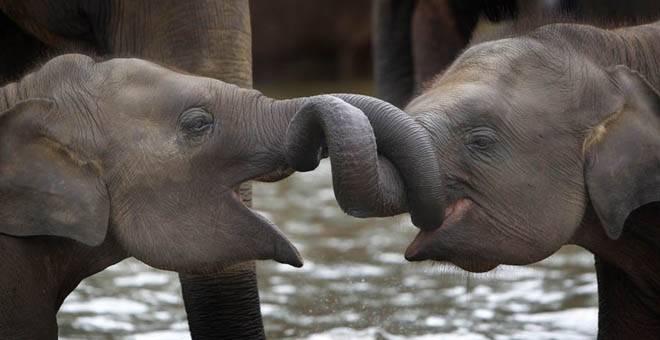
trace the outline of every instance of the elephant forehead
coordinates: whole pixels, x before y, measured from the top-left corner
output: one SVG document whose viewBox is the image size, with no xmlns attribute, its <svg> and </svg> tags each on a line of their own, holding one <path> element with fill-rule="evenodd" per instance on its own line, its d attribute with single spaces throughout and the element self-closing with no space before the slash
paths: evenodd
<svg viewBox="0 0 660 340">
<path fill-rule="evenodd" d="M 172 86 L 177 87 L 189 87 L 201 84 L 208 86 L 210 79 L 189 74 L 183 71 L 169 68 L 153 62 L 135 58 L 114 58 L 98 64 L 97 69 L 101 70 L 104 82 L 126 84 L 148 87 L 152 88 Z"/>
<path fill-rule="evenodd" d="M 435 121 L 441 121 L 446 123 L 463 121 L 463 122 L 493 114 L 503 115 L 507 112 L 507 108 L 496 89 L 486 84 L 478 82 L 470 82 L 457 85 L 453 84 L 449 86 L 439 86 L 430 90 L 413 100 L 406 110 L 410 114 L 420 120 L 432 119 Z"/>
<path fill-rule="evenodd" d="M 214 105 L 219 91 L 212 86 L 213 79 L 184 75 L 165 69 L 154 68 L 156 69 L 141 69 L 125 70 L 121 75 L 109 75 L 112 79 L 101 82 L 98 86 L 100 96 L 103 100 L 99 102 L 115 114 L 122 114 L 135 117 L 139 116 L 160 121 L 169 121 L 174 120 L 184 111 L 192 107 L 210 107 Z"/>
<path fill-rule="evenodd" d="M 511 38 L 482 43 L 472 46 L 459 56 L 449 69 L 436 79 L 435 85 L 460 84 L 459 83 L 480 81 L 485 82 L 493 82 L 503 76 L 514 73 L 519 73 L 523 67 L 537 64 L 542 65 L 545 61 L 547 53 L 544 52 L 545 47 L 528 39 L 522 38 Z"/>
<path fill-rule="evenodd" d="M 113 58 L 99 63 L 98 66 L 103 68 L 113 76 L 118 77 L 126 77 L 136 73 L 151 74 L 158 75 L 168 71 L 166 68 L 155 63 L 141 59 L 135 58 Z"/>
</svg>

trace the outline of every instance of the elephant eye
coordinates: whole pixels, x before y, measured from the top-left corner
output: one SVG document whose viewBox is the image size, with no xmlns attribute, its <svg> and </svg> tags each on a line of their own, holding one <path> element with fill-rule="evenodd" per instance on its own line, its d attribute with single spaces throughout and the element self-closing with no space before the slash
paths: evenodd
<svg viewBox="0 0 660 340">
<path fill-rule="evenodd" d="M 181 114 L 178 121 L 180 136 L 189 142 L 198 143 L 202 141 L 204 136 L 205 136 L 213 129 L 214 117 L 202 108 L 192 108 Z"/>
<path fill-rule="evenodd" d="M 467 138 L 466 144 L 469 149 L 476 151 L 482 151 L 486 150 L 496 143 L 496 134 L 492 129 L 488 128 L 478 128 L 469 132 Z"/>
</svg>

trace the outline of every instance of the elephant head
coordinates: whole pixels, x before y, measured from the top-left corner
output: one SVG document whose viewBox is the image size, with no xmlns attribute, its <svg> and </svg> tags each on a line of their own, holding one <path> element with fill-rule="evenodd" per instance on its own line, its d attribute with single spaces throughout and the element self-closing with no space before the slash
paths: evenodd
<svg viewBox="0 0 660 340">
<path fill-rule="evenodd" d="M 406 258 L 413 261 L 434 260 L 451 262 L 466 270 L 480 272 L 489 270 L 500 264 L 525 265 L 544 259 L 566 244 L 574 243 L 587 217 L 596 215 L 603 229 L 596 229 L 614 239 L 621 235 L 626 218 L 638 207 L 660 199 L 660 96 L 644 77 L 625 66 L 605 67 L 582 54 L 569 44 L 553 43 L 538 35 L 533 38 L 525 37 L 499 40 L 474 46 L 468 50 L 422 94 L 412 101 L 406 109 L 431 136 L 436 156 L 427 160 L 440 170 L 440 180 L 425 184 L 439 189 L 438 207 L 434 217 L 440 220 L 434 229 L 422 229 L 406 252 Z M 429 168 L 420 166 L 419 173 Z"/>
<path fill-rule="evenodd" d="M 65 55 L 52 60 L 33 73 L 2 88 L 2 104 L 6 109 L 0 116 L 0 232 L 12 236 L 57 236 L 76 240 L 88 246 L 96 246 L 111 238 L 126 253 L 154 267 L 185 272 L 209 266 L 225 266 L 253 259 L 271 259 L 297 266 L 302 264 L 296 249 L 274 225 L 242 204 L 236 190 L 242 182 L 252 179 L 276 180 L 291 174 L 290 162 L 302 162 L 308 169 L 316 165 L 323 145 L 327 149 L 334 165 L 376 161 L 370 155 L 376 151 L 376 138 L 368 119 L 387 125 L 392 116 L 367 114 L 336 97 L 322 96 L 279 101 L 217 80 L 182 74 L 140 59 L 113 59 L 99 63 L 80 55 Z M 360 175 L 337 171 L 334 178 L 350 188 Z M 314 155 L 300 161 L 299 152 L 314 148 Z M 384 167 L 384 177 L 396 170 Z"/>
</svg>

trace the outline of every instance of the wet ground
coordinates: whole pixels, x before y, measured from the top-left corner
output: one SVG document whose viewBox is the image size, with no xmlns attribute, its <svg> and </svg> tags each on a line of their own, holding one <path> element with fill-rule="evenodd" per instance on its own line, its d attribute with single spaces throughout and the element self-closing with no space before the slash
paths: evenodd
<svg viewBox="0 0 660 340">
<path fill-rule="evenodd" d="M 281 227 L 305 256 L 305 267 L 298 269 L 268 261 L 259 265 L 263 314 L 269 339 L 280 339 L 594 339 L 596 327 L 596 284 L 592 256 L 578 248 L 566 248 L 554 256 L 534 266 L 500 268 L 490 273 L 475 275 L 441 265 L 407 263 L 401 254 L 415 233 L 406 218 L 357 220 L 346 216 L 337 208 L 331 187 L 329 165 L 325 162 L 313 173 L 297 174 L 280 183 L 255 185 L 255 206 Z M 130 259 L 86 280 L 63 304 L 59 317 L 62 339 L 189 339 L 177 275 L 149 268 Z"/>
</svg>

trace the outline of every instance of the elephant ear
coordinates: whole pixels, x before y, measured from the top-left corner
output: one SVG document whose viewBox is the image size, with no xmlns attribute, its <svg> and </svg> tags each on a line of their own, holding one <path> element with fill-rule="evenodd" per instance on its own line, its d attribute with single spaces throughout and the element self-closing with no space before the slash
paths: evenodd
<svg viewBox="0 0 660 340">
<path fill-rule="evenodd" d="M 660 94 L 639 74 L 623 66 L 617 66 L 608 73 L 623 95 L 623 105 L 618 110 L 592 129 L 585 142 L 585 180 L 591 202 L 608 236 L 614 240 L 620 237 L 627 217 L 636 209 L 649 203 L 660 201 Z"/>
<path fill-rule="evenodd" d="M 70 148 L 72 136 L 54 108 L 53 101 L 41 99 L 29 99 L 0 114 L 0 233 L 15 236 L 33 236 L 46 235 L 70 238 L 90 246 L 99 245 L 104 240 L 109 220 L 109 200 L 106 188 L 92 162 L 85 161 Z"/>
</svg>

